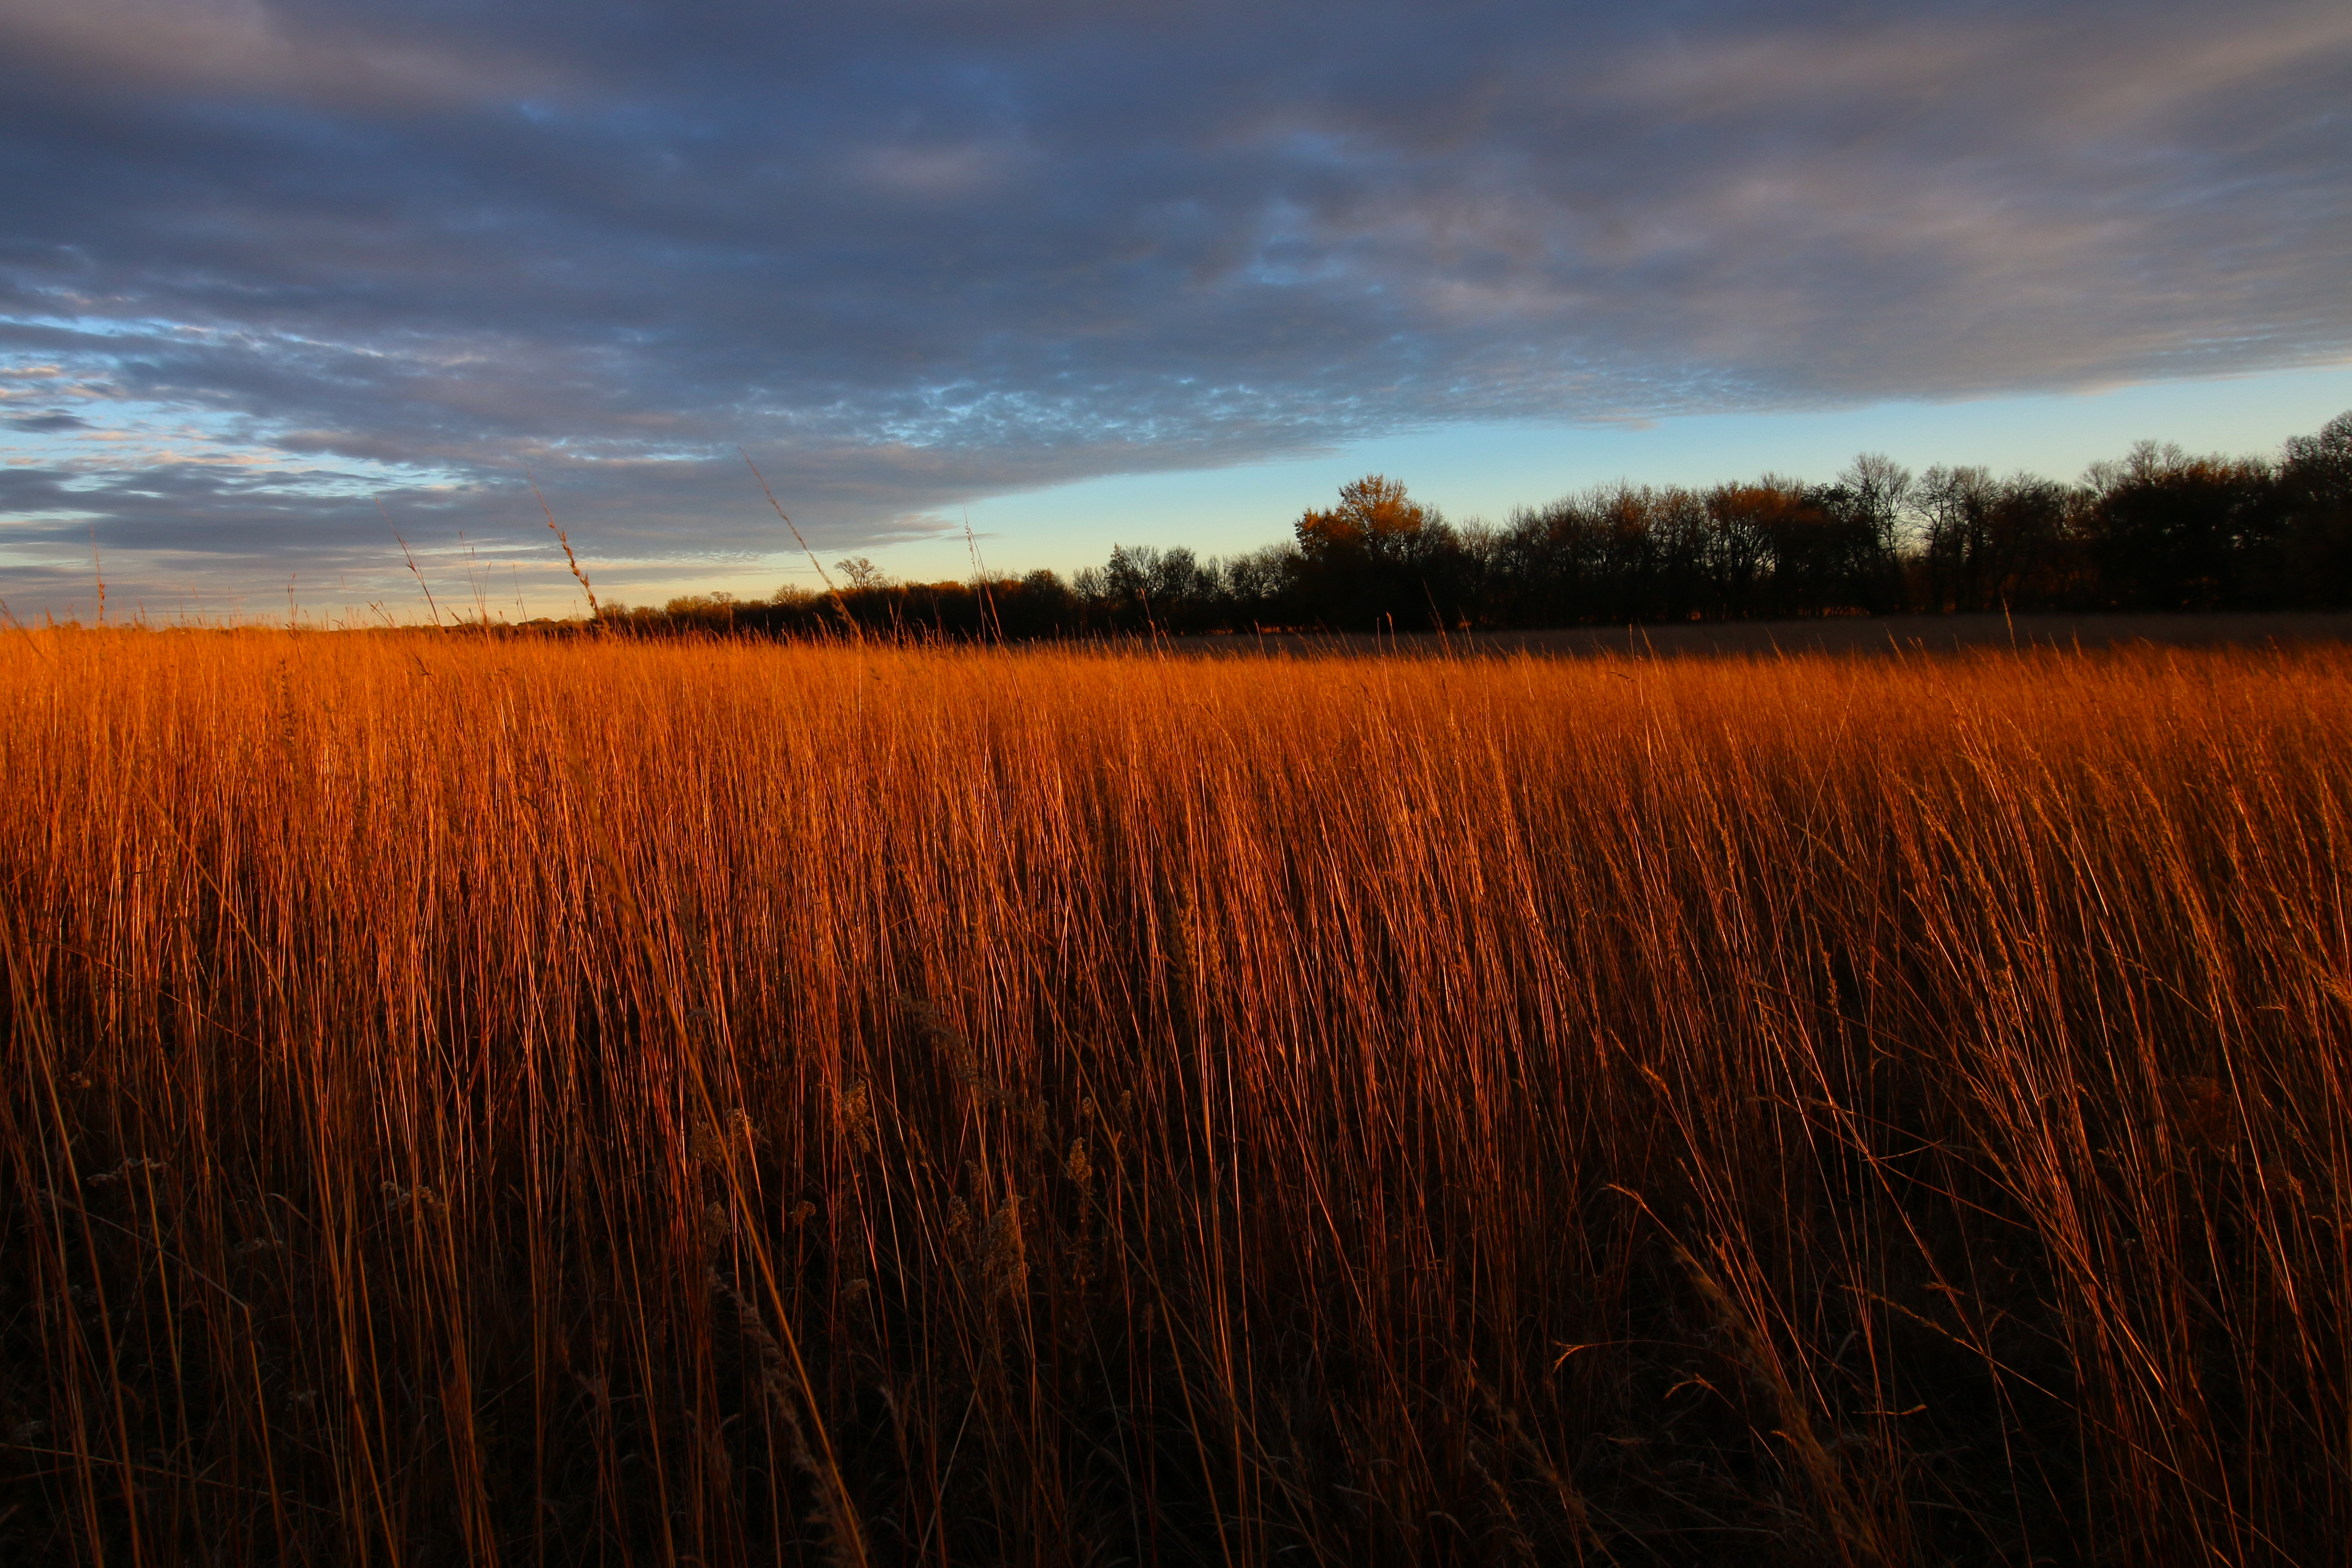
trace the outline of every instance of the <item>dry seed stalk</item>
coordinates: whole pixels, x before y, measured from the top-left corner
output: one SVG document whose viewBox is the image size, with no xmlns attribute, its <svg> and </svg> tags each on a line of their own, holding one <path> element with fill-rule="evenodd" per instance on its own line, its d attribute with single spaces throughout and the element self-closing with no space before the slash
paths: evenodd
<svg viewBox="0 0 2352 1568">
<path fill-rule="evenodd" d="M 564 530 L 558 526 L 533 476 L 526 470 L 526 476 L 541 505 L 549 528 L 556 535 L 572 573 L 582 588 L 590 606 L 592 622 L 601 623 L 601 608 L 586 573 L 578 561 Z"/>
</svg>

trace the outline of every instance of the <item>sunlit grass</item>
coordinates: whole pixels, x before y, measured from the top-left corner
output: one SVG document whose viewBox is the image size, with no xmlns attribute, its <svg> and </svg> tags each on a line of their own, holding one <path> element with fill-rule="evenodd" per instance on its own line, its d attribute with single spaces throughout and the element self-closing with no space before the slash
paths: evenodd
<svg viewBox="0 0 2352 1568">
<path fill-rule="evenodd" d="M 2338 652 L 2038 654 L 1881 661 L 1198 660 L 1083 653 L 62 631 L 0 635 L 0 866 L 7 1026 L 0 1132 L 0 1558 L 260 1562 L 2327 1561 L 2352 1529 L 2347 1354 L 2352 659 Z"/>
</svg>

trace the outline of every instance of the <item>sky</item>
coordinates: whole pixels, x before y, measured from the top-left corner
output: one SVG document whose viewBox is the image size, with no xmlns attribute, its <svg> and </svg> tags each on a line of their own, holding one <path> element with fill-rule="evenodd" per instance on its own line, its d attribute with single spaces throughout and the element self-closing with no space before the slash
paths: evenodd
<svg viewBox="0 0 2352 1568">
<path fill-rule="evenodd" d="M 878 0 L 836 5 L 597 0 L 0 0 L 0 594 L 14 615 L 89 613 L 96 551 L 112 602 L 159 615 L 414 616 L 403 538 L 441 597 L 520 616 L 577 607 L 531 480 L 606 596 L 638 601 L 814 580 L 745 464 L 747 453 L 824 561 L 859 554 L 904 577 L 1076 568 L 1124 541 L 1227 552 L 1269 542 L 1349 476 L 1389 472 L 1454 517 L 1491 517 L 1607 479 L 1702 483 L 1766 471 L 1825 478 L 1856 451 L 2072 476 L 2145 436 L 2209 451 L 2265 452 L 2352 406 L 2352 7 L 2331 4 L 1667 4 Z"/>
</svg>

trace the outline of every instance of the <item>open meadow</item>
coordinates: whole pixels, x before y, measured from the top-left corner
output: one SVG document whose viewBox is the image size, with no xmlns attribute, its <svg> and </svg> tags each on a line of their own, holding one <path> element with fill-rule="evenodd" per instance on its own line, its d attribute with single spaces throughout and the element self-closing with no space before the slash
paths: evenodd
<svg viewBox="0 0 2352 1568">
<path fill-rule="evenodd" d="M 0 634 L 0 1563 L 2332 1563 L 2352 1535 L 2352 652 L 2002 649 L 1889 657 L 1202 659 L 1112 652 L 71 629 Z"/>
</svg>

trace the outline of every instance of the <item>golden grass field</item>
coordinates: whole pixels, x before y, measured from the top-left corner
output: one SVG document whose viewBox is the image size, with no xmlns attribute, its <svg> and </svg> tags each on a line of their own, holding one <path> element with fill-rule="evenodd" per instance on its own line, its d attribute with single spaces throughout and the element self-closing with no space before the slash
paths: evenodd
<svg viewBox="0 0 2352 1568">
<path fill-rule="evenodd" d="M 136 1563 L 2334 1563 L 2352 1535 L 2352 653 L 2199 649 L 1843 659 L 1175 659 L 1139 653 L 639 643 L 457 635 L 50 632 L 0 635 L 0 939 L 7 967 L 0 1154 L 0 1562 Z"/>
</svg>

